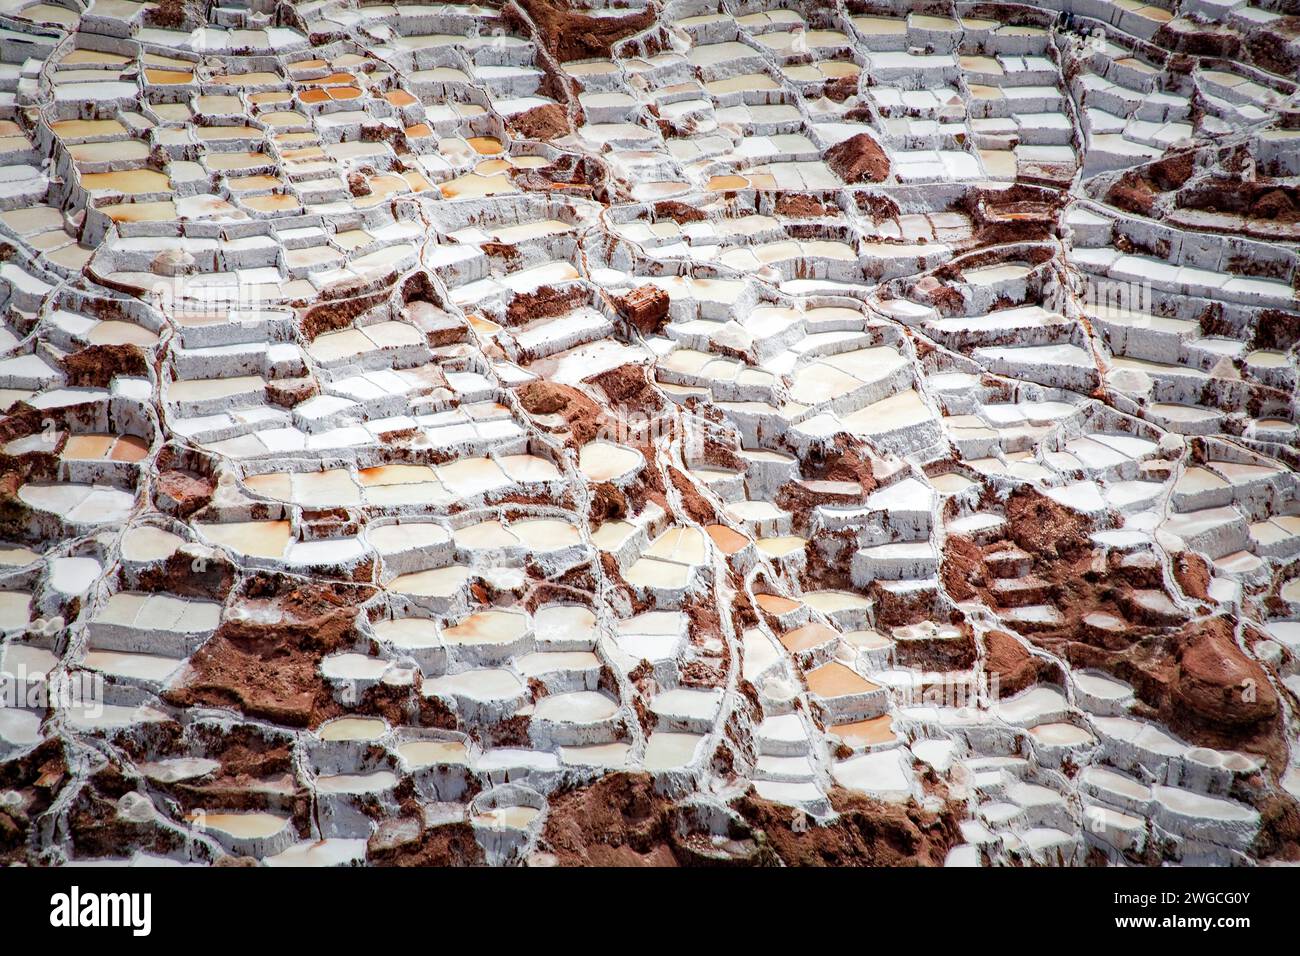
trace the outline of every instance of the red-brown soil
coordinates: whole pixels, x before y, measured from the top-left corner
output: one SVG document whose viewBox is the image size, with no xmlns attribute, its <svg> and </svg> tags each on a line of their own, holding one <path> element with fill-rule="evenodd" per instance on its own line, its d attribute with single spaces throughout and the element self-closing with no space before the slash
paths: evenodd
<svg viewBox="0 0 1300 956">
<path fill-rule="evenodd" d="M 366 855 L 368 863 L 378 866 L 409 867 L 460 867 L 485 865 L 486 861 L 481 848 L 477 842 L 471 825 L 467 822 L 444 823 L 434 826 L 426 826 L 420 816 L 413 814 L 396 819 L 384 821 L 368 840 Z"/>
<path fill-rule="evenodd" d="M 513 326 L 518 326 L 542 319 L 563 315 L 587 303 L 588 291 L 577 285 L 561 290 L 548 286 L 544 286 L 531 293 L 521 293 L 514 296 L 507 308 L 505 319 L 506 323 Z"/>
<path fill-rule="evenodd" d="M 247 619 L 226 617 L 216 634 L 190 659 L 191 673 L 183 684 L 165 693 L 164 698 L 175 706 L 235 707 L 251 717 L 260 717 L 295 727 L 314 726 L 339 710 L 319 672 L 321 658 L 348 645 L 353 638 L 357 614 L 356 605 L 365 599 L 357 586 L 313 585 L 263 579 L 256 581 L 243 601 L 251 613 Z"/>
<path fill-rule="evenodd" d="M 732 804 L 750 828 L 736 827 L 725 836 L 738 851 L 729 862 L 753 865 L 829 866 L 940 866 L 950 848 L 961 840 L 956 817 L 949 809 L 934 815 L 913 804 L 892 805 L 835 788 L 828 796 L 840 817 L 823 827 L 810 821 L 807 829 L 796 833 L 792 808 L 758 798 L 752 791 Z M 553 796 L 541 846 L 565 866 L 680 866 L 717 862 L 704 840 L 680 832 L 673 800 L 655 792 L 648 774 L 615 773 L 587 786 Z"/>
<path fill-rule="evenodd" d="M 64 357 L 63 364 L 68 386 L 106 388 L 116 376 L 142 377 L 148 375 L 148 365 L 144 353 L 137 345 L 93 345 Z"/>
<path fill-rule="evenodd" d="M 599 430 L 603 411 L 589 396 L 574 387 L 538 379 L 522 384 L 516 392 L 524 409 L 532 415 L 561 415 L 567 423 L 573 444 L 582 445 L 595 438 Z"/>
<path fill-rule="evenodd" d="M 572 131 L 564 107 L 557 104 L 547 104 L 516 114 L 511 120 L 509 125 L 512 133 L 524 139 L 546 141 L 566 135 Z"/>
<path fill-rule="evenodd" d="M 215 492 L 215 484 L 211 479 L 197 473 L 180 469 L 172 469 L 160 473 L 155 485 L 156 503 L 160 510 L 184 519 L 207 506 Z"/>
<path fill-rule="evenodd" d="M 1023 485 L 1009 496 L 1006 506 L 1008 535 L 1015 544 L 1031 554 L 1051 557 L 1076 555 L 1089 547 L 1090 525 L 1086 517 Z"/>
<path fill-rule="evenodd" d="M 1209 599 L 1208 589 L 1211 576 L 1209 565 L 1204 558 L 1193 552 L 1179 552 L 1173 559 L 1174 576 L 1179 586 L 1187 597 L 1203 601 Z"/>
<path fill-rule="evenodd" d="M 1050 675 L 1053 669 L 1049 663 L 1034 656 L 1012 635 L 995 629 L 984 633 L 985 654 L 984 665 L 990 676 L 996 675 L 999 696 L 1011 696 L 1040 682 Z"/>
<path fill-rule="evenodd" d="M 831 168 L 845 183 L 852 184 L 863 182 L 882 182 L 888 177 L 890 169 L 889 158 L 877 141 L 867 133 L 860 133 L 837 144 L 826 151 L 825 160 Z"/>
<path fill-rule="evenodd" d="M 706 213 L 695 207 L 675 200 L 665 200 L 656 203 L 653 208 L 654 215 L 657 220 L 670 219 L 681 224 L 703 221 L 708 218 Z"/>
<path fill-rule="evenodd" d="M 818 218 L 840 215 L 840 208 L 832 204 L 824 204 L 813 196 L 802 194 L 782 194 L 776 201 L 775 210 L 778 215 L 790 218 Z"/>
<path fill-rule="evenodd" d="M 654 335 L 660 332 L 668 320 L 670 301 L 669 294 L 656 286 L 647 284 L 637 287 L 624 296 L 614 298 L 617 309 L 624 318 L 643 335 Z"/>
<path fill-rule="evenodd" d="M 914 803 L 890 804 L 837 788 L 829 793 L 830 803 L 840 815 L 830 826 L 818 826 L 811 822 L 802 833 L 793 828 L 794 812 L 790 807 L 761 799 L 751 792 L 733 805 L 756 832 L 761 831 L 776 857 L 789 866 L 941 866 L 951 847 L 961 842 L 957 818 L 950 808 L 938 814 L 923 810 Z"/>
<path fill-rule="evenodd" d="M 1247 732 L 1276 718 L 1280 710 L 1277 696 L 1262 667 L 1245 656 L 1235 641 L 1231 621 L 1224 618 L 1214 618 L 1189 624 L 1178 636 L 1176 677 L 1171 691 L 1172 705 L 1182 712 L 1188 722 L 1201 724 L 1217 732 L 1228 734 L 1238 730 Z"/>
<path fill-rule="evenodd" d="M 649 414 L 660 411 L 665 404 L 661 394 L 649 379 L 646 366 L 638 363 L 627 363 L 586 378 L 584 382 L 600 389 L 609 401 L 611 406 L 622 406 L 628 411 Z"/>
<path fill-rule="evenodd" d="M 0 790 L 16 792 L 23 802 L 16 806 L 0 806 L 0 864 L 22 863 L 26 858 L 26 843 L 36 819 L 49 808 L 68 778 L 62 741 L 52 737 L 20 757 L 0 762 Z"/>
<path fill-rule="evenodd" d="M 678 866 L 669 841 L 669 811 L 672 801 L 654 792 L 652 779 L 649 774 L 617 773 L 606 776 L 589 786 L 551 796 L 549 813 L 542 837 L 542 846 L 566 866 Z"/>
<path fill-rule="evenodd" d="M 561 0 L 518 0 L 537 28 L 537 35 L 551 53 L 562 63 L 577 60 L 610 57 L 613 45 L 629 36 L 647 29 L 655 23 L 656 15 L 655 8 L 649 6 L 642 12 L 619 17 L 593 17 L 574 10 Z"/>
</svg>

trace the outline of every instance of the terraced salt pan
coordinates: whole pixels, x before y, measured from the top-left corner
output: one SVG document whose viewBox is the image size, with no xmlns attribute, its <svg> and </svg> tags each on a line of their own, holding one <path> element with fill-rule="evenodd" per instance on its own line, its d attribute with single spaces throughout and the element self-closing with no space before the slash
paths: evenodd
<svg viewBox="0 0 1300 956">
<path fill-rule="evenodd" d="M 914 782 L 910 770 L 904 765 L 901 750 L 891 749 L 878 752 L 862 754 L 840 762 L 832 766 L 831 775 L 839 785 L 886 801 L 897 802 L 905 801 L 911 795 Z"/>
<path fill-rule="evenodd" d="M 404 762 L 413 769 L 451 764 L 460 765 L 468 763 L 469 757 L 466 745 L 458 741 L 428 740 L 408 740 L 400 744 L 397 749 Z"/>
<path fill-rule="evenodd" d="M 500 701 L 512 699 L 521 693 L 523 686 L 519 678 L 506 669 L 480 668 L 424 681 L 423 688 L 425 695 L 440 694 L 456 697 L 464 697 L 480 701 Z"/>
<path fill-rule="evenodd" d="M 672 659 L 676 657 L 686 632 L 687 624 L 686 615 L 672 611 L 648 611 L 618 623 L 616 640 L 620 648 L 632 658 L 638 660 L 644 659 L 653 662 Z"/>
<path fill-rule="evenodd" d="M 284 816 L 207 808 L 218 827 L 150 805 L 227 851 L 284 866 L 365 863 L 371 831 L 409 781 L 428 816 L 469 823 L 492 863 L 534 838 L 556 790 L 625 766 L 653 773 L 660 792 L 718 812 L 735 782 L 836 826 L 826 786 L 925 802 L 917 767 L 974 798 L 949 863 L 1132 861 L 1253 862 L 1258 811 L 1225 797 L 1260 759 L 1183 742 L 1145 715 L 1128 683 L 1051 656 L 1062 677 L 985 706 L 906 706 L 912 691 L 981 674 L 981 667 L 919 676 L 902 661 L 934 649 L 941 631 L 886 628 L 893 615 L 946 625 L 954 537 L 989 545 L 1017 532 L 1007 494 L 1027 487 L 1094 520 L 1088 542 L 1141 581 L 1116 608 L 1067 608 L 1042 581 L 1039 549 L 985 555 L 983 590 L 1008 606 L 962 603 L 969 620 L 1034 639 L 1081 616 L 1088 642 L 1107 648 L 1143 621 L 1262 614 L 1249 654 L 1275 670 L 1300 637 L 1281 616 L 1300 596 L 1287 564 L 1300 550 L 1291 471 L 1268 457 L 1295 432 L 1283 400 L 1296 375 L 1286 342 L 1263 334 L 1258 309 L 1293 310 L 1295 262 L 1284 242 L 1253 243 L 1262 221 L 1180 207 L 1194 188 L 1160 194 L 1147 217 L 1115 211 L 1106 177 L 1194 136 L 1199 184 L 1221 137 L 1248 126 L 1259 182 L 1298 171 L 1275 120 L 1285 91 L 1264 74 L 1199 69 L 1185 78 L 1117 39 L 1071 55 L 1053 27 L 1010 27 L 984 16 L 856 16 L 834 23 L 791 8 L 679 16 L 661 53 L 633 38 L 600 59 L 560 64 L 585 115 L 547 144 L 521 136 L 519 113 L 567 94 L 543 80 L 530 26 L 490 39 L 501 12 L 477 7 L 300 9 L 308 30 L 244 29 L 247 11 L 221 9 L 191 35 L 130 22 L 140 11 L 101 3 L 83 15 L 38 3 L 9 18 L 74 32 L 51 70 L 37 69 L 48 43 L 25 44 L 8 84 L 32 116 L 0 127 L 11 327 L 0 330 L 0 399 L 58 417 L 54 431 L 15 436 L 8 455 L 60 454 L 16 493 L 28 525 L 0 558 L 12 579 L 0 595 L 0 667 L 38 681 L 64 664 L 108 676 L 111 704 L 0 713 L 0 760 L 52 733 L 188 743 L 199 724 L 244 729 L 244 717 L 149 705 L 205 660 L 193 653 L 224 619 L 255 625 L 267 611 L 255 599 L 203 600 L 212 577 L 290 574 L 296 584 L 356 587 L 355 632 L 320 663 L 339 716 L 309 730 L 258 718 L 258 734 L 297 733 L 309 766 L 250 792 L 280 802 L 298 785 L 319 798 L 305 838 Z M 521 413 L 518 388 L 535 378 L 578 388 L 606 412 L 653 410 L 665 426 L 703 422 L 710 445 L 649 436 L 654 453 L 587 436 L 586 422 Z M 1039 223 L 1036 201 L 1005 208 L 987 186 L 989 177 L 1072 200 L 1050 242 L 988 252 L 988 224 Z M 890 163 L 883 184 L 845 186 L 825 152 L 861 131 L 880 144 Z M 1072 268 L 1089 278 L 1152 284 L 1151 306 L 1115 311 L 1049 285 Z M 391 694 L 456 730 L 417 729 L 354 713 L 352 693 L 378 682 Z M 73 354 L 89 344 L 142 349 L 146 370 L 75 385 Z M 1210 561 L 1208 596 L 1184 602 L 1157 573 L 1181 549 Z M 203 781 L 221 766 L 204 755 L 136 762 L 151 786 Z M 645 284 L 668 293 L 667 325 L 631 331 L 618 303 Z M 756 748 L 737 782 L 718 779 L 710 744 L 724 722 Z M 1160 46 L 1176 12 L 1152 7 L 1119 11 L 1119 28 Z M 820 478 L 851 448 L 869 462 L 873 488 Z M 604 187 L 551 181 L 598 151 L 613 180 Z M 70 194 L 51 196 L 38 162 L 58 138 Z M 517 322 L 508 309 L 573 291 L 577 305 Z M 649 366 L 649 388 L 618 398 L 619 378 L 591 380 L 627 365 Z M 104 28 L 146 44 L 143 66 L 117 53 Z M 195 479 L 195 501 L 171 501 L 169 467 Z M 1272 20 L 1248 7 L 1229 18 L 1245 37 Z M 717 514 L 661 478 L 669 460 Z M 669 196 L 704 217 L 689 223 L 654 206 Z M 194 64 L 252 48 L 258 63 Z M 30 618 L 68 613 L 57 638 Z M 182 294 L 170 302 L 135 295 L 162 285 Z M 148 140 L 171 158 L 147 169 Z M 294 305 L 270 313 L 244 297 Z"/>
<path fill-rule="evenodd" d="M 74 525 L 87 525 L 124 524 L 134 508 L 134 495 L 110 486 L 74 484 L 31 484 L 23 485 L 18 491 L 19 499 L 36 510 L 50 513 Z"/>
<path fill-rule="evenodd" d="M 265 858 L 264 864 L 274 867 L 329 867 L 358 865 L 365 859 L 366 839 L 331 838 L 313 842 L 296 843 L 280 853 Z"/>
<path fill-rule="evenodd" d="M 387 725 L 383 720 L 375 718 L 339 718 L 322 725 L 318 732 L 321 739 L 328 742 L 351 741 L 368 741 L 375 740 L 387 733 Z"/>
<path fill-rule="evenodd" d="M 589 481 L 617 481 L 640 469 L 643 459 L 638 451 L 606 441 L 599 441 L 583 446 L 578 458 L 578 468 Z"/>
<path fill-rule="evenodd" d="M 687 767 L 693 763 L 705 738 L 701 735 L 661 731 L 657 731 L 649 736 L 643 761 L 646 771 L 659 772 Z"/>
<path fill-rule="evenodd" d="M 0 591 L 0 627 L 7 631 L 26 627 L 31 620 L 31 593 L 22 591 Z"/>
</svg>

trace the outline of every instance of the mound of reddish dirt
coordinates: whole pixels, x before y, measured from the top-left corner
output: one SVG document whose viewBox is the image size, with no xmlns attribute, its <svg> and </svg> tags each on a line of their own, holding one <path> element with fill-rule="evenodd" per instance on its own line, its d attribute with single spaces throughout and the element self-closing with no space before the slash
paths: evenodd
<svg viewBox="0 0 1300 956">
<path fill-rule="evenodd" d="M 69 778 L 63 740 L 52 737 L 20 756 L 0 763 L 0 790 L 17 794 L 20 802 L 0 805 L 0 865 L 24 862 L 27 839 L 39 816 L 47 811 Z"/>
<path fill-rule="evenodd" d="M 1288 350 L 1300 341 L 1300 314 L 1278 310 L 1266 310 L 1260 314 L 1256 331 L 1251 348 Z"/>
<path fill-rule="evenodd" d="M 794 826 L 795 813 L 790 807 L 761 799 L 751 792 L 736 802 L 734 807 L 756 832 L 761 830 L 769 846 L 787 866 L 941 866 L 951 847 L 961 842 L 957 818 L 949 808 L 938 814 L 923 810 L 914 803 L 889 804 L 837 788 L 829 793 L 832 806 L 841 815 L 828 826 L 809 825 L 798 833 Z"/>
<path fill-rule="evenodd" d="M 547 166 L 536 168 L 511 168 L 508 173 L 514 185 L 520 190 L 539 192 L 553 195 L 560 194 L 588 199 L 595 198 L 597 186 L 592 183 L 600 183 L 604 178 L 600 171 L 599 161 L 589 157 L 583 157 L 577 161 L 566 155 Z"/>
<path fill-rule="evenodd" d="M 840 210 L 837 206 L 824 204 L 815 197 L 804 194 L 784 194 L 777 199 L 775 209 L 778 215 L 793 218 L 816 218 L 840 215 Z"/>
<path fill-rule="evenodd" d="M 585 383 L 599 387 L 612 405 L 625 406 L 629 409 L 651 414 L 663 408 L 663 398 L 648 377 L 646 366 L 638 363 L 627 363 L 585 378 Z"/>
<path fill-rule="evenodd" d="M 566 113 L 563 107 L 557 104 L 547 104 L 520 113 L 512 118 L 509 125 L 512 133 L 522 138 L 545 141 L 566 135 L 571 131 Z"/>
<path fill-rule="evenodd" d="M 857 94 L 859 86 L 859 78 L 856 74 L 851 76 L 843 76 L 826 82 L 822 88 L 822 95 L 836 102 L 842 103 L 850 97 Z"/>
<path fill-rule="evenodd" d="M 1274 858 L 1293 862 L 1300 861 L 1300 803 L 1284 792 L 1273 792 L 1260 797 L 1252 802 L 1261 815 L 1261 826 L 1251 851 L 1261 859 Z"/>
<path fill-rule="evenodd" d="M 654 335 L 661 331 L 668 320 L 670 301 L 669 295 L 657 286 L 646 284 L 633 289 L 627 295 L 615 298 L 615 303 L 619 313 L 644 335 Z"/>
<path fill-rule="evenodd" d="M 680 498 L 682 508 L 692 520 L 702 524 L 709 524 L 716 523 L 718 519 L 714 508 L 701 494 L 690 479 L 678 469 L 671 467 L 668 470 L 669 477 Z"/>
<path fill-rule="evenodd" d="M 188 23 L 192 25 L 197 21 L 206 22 L 206 4 L 201 5 L 190 0 L 160 0 L 160 2 L 145 9 L 144 20 L 148 25 L 166 29 L 176 30 Z"/>
<path fill-rule="evenodd" d="M 980 596 L 977 586 L 983 585 L 985 574 L 983 550 L 971 539 L 955 535 L 949 537 L 945 543 L 944 553 L 941 569 L 941 578 L 950 597 L 957 602 L 970 601 Z"/>
<path fill-rule="evenodd" d="M 91 345 L 65 357 L 63 363 L 68 386 L 107 388 L 114 377 L 123 376 L 143 377 L 148 374 L 148 366 L 144 353 L 137 345 Z"/>
<path fill-rule="evenodd" d="M 1128 212 L 1145 216 L 1152 212 L 1158 194 L 1149 181 L 1136 173 L 1126 173 L 1107 191 L 1106 203 Z"/>
<path fill-rule="evenodd" d="M 160 510 L 181 518 L 187 518 L 207 505 L 215 492 L 215 483 L 209 478 L 194 472 L 178 469 L 163 471 L 159 476 L 155 488 L 156 503 Z"/>
<path fill-rule="evenodd" d="M 860 133 L 833 146 L 825 152 L 825 160 L 831 168 L 845 183 L 852 184 L 862 182 L 882 182 L 889 176 L 890 164 L 887 155 L 876 140 L 867 133 Z"/>
<path fill-rule="evenodd" d="M 1181 552 L 1175 556 L 1173 563 L 1174 578 L 1186 596 L 1198 600 L 1209 600 L 1208 589 L 1211 577 L 1208 564 L 1203 558 L 1192 552 Z"/>
<path fill-rule="evenodd" d="M 565 866 L 675 866 L 679 863 L 672 850 L 669 833 L 669 811 L 672 801 L 654 791 L 652 778 L 647 774 L 617 773 L 605 777 L 593 784 L 552 797 L 542 844 Z"/>
<path fill-rule="evenodd" d="M 986 670 L 997 677 L 999 697 L 1011 696 L 1039 682 L 1051 665 L 1035 657 L 1013 636 L 1002 631 L 992 630 L 984 635 L 986 654 L 984 662 Z"/>
<path fill-rule="evenodd" d="M 1052 499 L 1025 486 L 1018 489 L 1009 497 L 1006 508 L 1008 535 L 1015 544 L 1032 555 L 1063 556 L 1076 554 L 1089 548 L 1090 524 L 1085 516 L 1061 505 Z"/>
<path fill-rule="evenodd" d="M 603 411 L 592 399 L 576 388 L 540 379 L 536 379 L 521 385 L 516 392 L 524 408 L 529 414 L 542 416 L 559 414 L 564 418 L 574 442 L 580 445 L 585 444 L 596 436 Z"/>
<path fill-rule="evenodd" d="M 1241 731 L 1273 720 L 1279 712 L 1278 697 L 1259 663 L 1248 659 L 1235 642 L 1231 622 L 1221 617 L 1189 625 L 1178 651 L 1178 665 L 1172 693 L 1174 704 L 1189 717 L 1221 732 Z"/>
<path fill-rule="evenodd" d="M 367 862 L 375 866 L 414 867 L 438 866 L 443 867 L 483 866 L 486 862 L 483 852 L 476 839 L 471 825 L 466 822 L 447 823 L 427 828 L 419 816 L 412 815 L 384 821 L 368 840 L 366 854 Z"/>
<path fill-rule="evenodd" d="M 841 433 L 830 450 L 824 453 L 814 448 L 805 458 L 803 471 L 805 477 L 813 480 L 841 482 L 855 482 L 861 485 L 864 494 L 869 493 L 875 489 L 876 485 L 872 466 L 865 443 L 845 433 Z"/>
<path fill-rule="evenodd" d="M 565 289 L 559 289 L 549 286 L 544 286 L 530 293 L 520 293 L 515 295 L 508 306 L 505 318 L 507 324 L 514 326 L 522 325 L 541 319 L 563 315 L 588 303 L 588 292 L 580 286 L 571 286 Z"/>
<path fill-rule="evenodd" d="M 562 0 L 520 0 L 520 4 L 535 24 L 540 38 L 553 55 L 561 62 L 585 59 L 606 59 L 610 57 L 613 45 L 629 36 L 647 29 L 654 24 L 656 17 L 655 8 L 649 7 L 638 13 L 624 16 L 594 17 L 574 10 Z"/>
<path fill-rule="evenodd" d="M 339 709 L 319 671 L 321 658 L 350 642 L 364 592 L 356 587 L 320 585 L 289 586 L 277 593 L 271 584 L 266 594 L 252 593 L 236 605 L 246 613 L 227 616 L 214 636 L 191 658 L 191 672 L 183 684 L 164 693 L 164 699 L 176 706 L 236 707 L 251 717 L 259 717 L 297 727 L 313 726 Z"/>
<path fill-rule="evenodd" d="M 1250 213 L 1253 218 L 1283 222 L 1295 221 L 1300 216 L 1295 203 L 1289 195 L 1282 189 L 1273 189 L 1259 197 L 1251 206 Z"/>
<path fill-rule="evenodd" d="M 628 505 L 626 495 L 610 482 L 604 482 L 591 485 L 592 496 L 589 511 L 589 518 L 594 527 L 606 521 L 626 517 Z"/>
<path fill-rule="evenodd" d="M 657 219 L 669 219 L 682 224 L 707 220 L 707 214 L 701 210 L 679 201 L 665 200 L 656 203 L 654 207 L 654 214 Z"/>
</svg>

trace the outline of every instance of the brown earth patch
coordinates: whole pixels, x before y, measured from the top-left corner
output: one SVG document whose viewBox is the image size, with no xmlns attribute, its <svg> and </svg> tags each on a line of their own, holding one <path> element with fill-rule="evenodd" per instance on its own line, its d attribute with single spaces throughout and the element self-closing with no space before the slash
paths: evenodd
<svg viewBox="0 0 1300 956">
<path fill-rule="evenodd" d="M 509 127 L 512 134 L 524 139 L 548 141 L 568 134 L 572 131 L 565 108 L 557 104 L 545 104 L 514 115 L 509 122 Z"/>
<path fill-rule="evenodd" d="M 1227 733 L 1250 729 L 1275 719 L 1280 711 L 1277 696 L 1262 667 L 1245 656 L 1235 641 L 1231 621 L 1224 617 L 1191 623 L 1181 634 L 1177 654 L 1178 668 L 1171 692 L 1173 705 L 1184 713 L 1187 721 L 1202 724 L 1216 732 Z"/>
<path fill-rule="evenodd" d="M 1106 195 L 1106 203 L 1125 211 L 1143 216 L 1151 215 L 1158 194 L 1149 181 L 1136 172 L 1124 173 L 1116 183 L 1111 186 Z"/>
<path fill-rule="evenodd" d="M 612 47 L 621 40 L 654 26 L 656 18 L 655 8 L 649 7 L 638 13 L 624 16 L 594 17 L 575 10 L 561 0 L 518 0 L 536 26 L 539 39 L 561 63 L 584 59 L 608 59 L 612 54 Z"/>
<path fill-rule="evenodd" d="M 676 468 L 669 466 L 668 471 L 669 477 L 680 496 L 682 507 L 692 521 L 702 524 L 713 524 L 718 522 L 717 513 L 713 506 L 699 491 L 688 477 Z"/>
<path fill-rule="evenodd" d="M 839 206 L 824 204 L 815 197 L 804 194 L 783 194 L 776 200 L 775 211 L 780 216 L 797 219 L 808 218 L 818 218 L 841 215 Z"/>
<path fill-rule="evenodd" d="M 669 294 L 655 285 L 647 284 L 633 289 L 625 296 L 612 298 L 620 314 L 643 335 L 654 335 L 660 332 L 668 321 L 670 302 Z"/>
<path fill-rule="evenodd" d="M 1261 825 L 1251 850 L 1259 859 L 1277 859 L 1292 862 L 1300 860 L 1300 803 L 1288 794 L 1279 791 L 1263 795 L 1252 801 L 1261 816 Z"/>
<path fill-rule="evenodd" d="M 319 672 L 321 659 L 350 644 L 355 635 L 357 608 L 369 590 L 357 586 L 304 584 L 287 579 L 265 577 L 253 580 L 241 602 L 249 613 L 245 616 L 227 616 L 214 636 L 191 658 L 191 673 L 183 684 L 164 693 L 164 700 L 176 706 L 233 707 L 252 717 L 259 717 L 296 727 L 314 726 L 342 711 Z"/>
<path fill-rule="evenodd" d="M 627 500 L 623 492 L 611 483 L 604 482 L 591 485 L 592 496 L 589 511 L 589 519 L 593 527 L 597 527 L 605 521 L 619 519 L 627 516 Z"/>
<path fill-rule="evenodd" d="M 670 219 L 680 224 L 703 221 L 708 218 L 706 213 L 700 209 L 675 200 L 665 200 L 656 203 L 653 208 L 655 219 Z"/>
<path fill-rule="evenodd" d="M 121 857 L 125 848 L 161 855 L 181 849 L 185 837 L 173 830 L 165 829 L 155 818 L 141 823 L 118 813 L 118 801 L 127 793 L 136 789 L 135 783 L 127 778 L 115 764 L 110 763 L 93 774 L 83 785 L 72 801 L 67 818 L 67 827 L 74 856 L 93 858 Z"/>
<path fill-rule="evenodd" d="M 1089 535 L 1091 524 L 1085 516 L 1062 505 L 1025 485 L 1014 491 L 1007 500 L 1006 509 L 1008 535 L 1014 543 L 1032 555 L 1045 555 L 1051 557 L 1075 555 L 1090 548 Z"/>
<path fill-rule="evenodd" d="M 1033 655 L 1013 636 L 997 629 L 985 632 L 984 639 L 986 654 L 983 664 L 990 675 L 996 675 L 999 697 L 1011 696 L 1038 683 L 1052 671 L 1051 665 Z"/>
<path fill-rule="evenodd" d="M 825 160 L 831 168 L 845 183 L 852 184 L 863 182 L 882 182 L 888 177 L 890 169 L 888 156 L 872 136 L 866 133 L 860 133 L 829 148 L 824 155 Z"/>
<path fill-rule="evenodd" d="M 615 773 L 602 778 L 594 784 L 552 796 L 549 813 L 542 837 L 545 846 L 563 866 L 679 866 L 669 840 L 669 811 L 672 801 L 654 791 L 653 778 L 645 773 Z"/>
<path fill-rule="evenodd" d="M 145 377 L 148 373 L 148 365 L 144 352 L 136 345 L 92 345 L 66 356 L 63 360 L 63 367 L 69 386 L 107 388 L 116 376 Z"/>
<path fill-rule="evenodd" d="M 649 379 L 646 366 L 638 363 L 628 363 L 586 378 L 584 382 L 598 387 L 609 400 L 612 405 L 625 407 L 630 411 L 649 413 L 660 411 L 665 404 L 659 391 Z"/>
<path fill-rule="evenodd" d="M 160 473 L 155 484 L 155 504 L 162 512 L 185 519 L 208 505 L 215 492 L 215 482 L 210 478 L 187 469 L 173 468 Z"/>
<path fill-rule="evenodd" d="M 367 842 L 366 857 L 368 863 L 377 866 L 402 867 L 461 867 L 486 865 L 486 859 L 475 837 L 472 826 L 467 822 L 454 822 L 428 827 L 417 813 L 395 819 L 383 821 Z"/>
<path fill-rule="evenodd" d="M 948 594 L 956 602 L 967 602 L 981 595 L 976 586 L 983 585 L 985 575 L 983 550 L 974 541 L 954 534 L 946 540 L 941 570 L 941 579 Z"/>
<path fill-rule="evenodd" d="M 17 805 L 0 806 L 0 864 L 25 863 L 27 839 L 37 818 L 49 808 L 68 779 L 63 743 L 58 738 L 50 738 L 26 753 L 0 763 L 0 789 L 17 793 L 22 801 Z"/>
<path fill-rule="evenodd" d="M 523 383 L 516 391 L 521 404 L 528 413 L 534 415 L 561 415 L 567 424 L 572 444 L 583 445 L 595 438 L 598 432 L 603 411 L 587 394 L 573 387 L 539 379 Z"/>
<path fill-rule="evenodd" d="M 1252 349 L 1267 349 L 1288 350 L 1300 342 L 1300 314 L 1271 309 L 1260 313 L 1252 343 Z"/>
<path fill-rule="evenodd" d="M 1197 600 L 1209 600 L 1208 589 L 1211 577 L 1209 565 L 1201 556 L 1193 552 L 1183 551 L 1174 556 L 1173 571 L 1175 579 L 1186 596 Z"/>
<path fill-rule="evenodd" d="M 388 287 L 375 289 L 372 283 L 359 279 L 354 282 L 341 282 L 323 289 L 319 294 L 319 302 L 304 311 L 300 324 L 304 337 L 310 342 L 323 333 L 342 329 L 351 325 L 357 317 L 371 309 L 387 303 Z"/>
<path fill-rule="evenodd" d="M 761 831 L 772 850 L 787 866 L 941 866 L 950 848 L 962 842 L 957 817 L 950 807 L 937 814 L 922 809 L 915 803 L 889 804 L 835 787 L 829 794 L 830 802 L 840 817 L 825 827 L 809 821 L 806 831 L 796 832 L 793 825 L 795 814 L 790 807 L 761 799 L 751 791 L 732 805 L 756 831 Z"/>
<path fill-rule="evenodd" d="M 855 75 L 839 77 L 825 82 L 822 88 L 822 95 L 833 101 L 842 103 L 851 97 L 857 94 L 859 87 L 859 76 Z"/>
<path fill-rule="evenodd" d="M 531 293 L 520 293 L 515 295 L 507 308 L 505 319 L 506 323 L 513 326 L 520 326 L 540 319 L 551 318 L 565 314 L 587 303 L 588 295 L 586 290 L 580 286 L 575 285 L 562 290 L 548 286 L 544 286 Z"/>
</svg>

